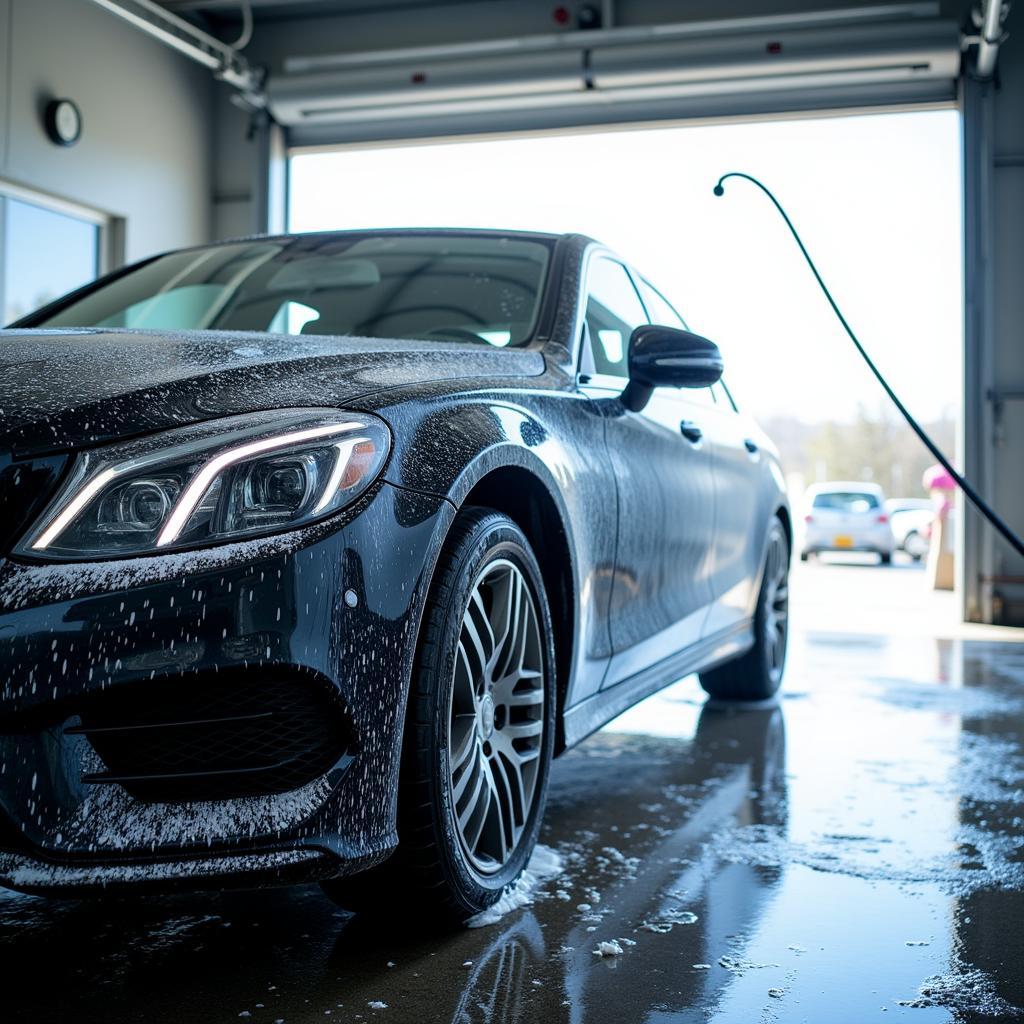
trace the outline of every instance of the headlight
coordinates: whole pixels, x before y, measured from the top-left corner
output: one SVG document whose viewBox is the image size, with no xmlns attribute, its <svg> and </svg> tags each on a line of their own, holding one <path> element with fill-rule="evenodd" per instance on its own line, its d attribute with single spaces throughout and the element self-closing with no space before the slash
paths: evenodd
<svg viewBox="0 0 1024 1024">
<path fill-rule="evenodd" d="M 167 431 L 150 437 L 79 455 L 66 485 L 18 548 L 20 554 L 60 560 L 102 558 L 175 550 L 290 529 L 323 518 L 351 503 L 373 482 L 386 460 L 391 439 L 386 425 L 371 415 L 305 408 L 232 417 Z"/>
</svg>

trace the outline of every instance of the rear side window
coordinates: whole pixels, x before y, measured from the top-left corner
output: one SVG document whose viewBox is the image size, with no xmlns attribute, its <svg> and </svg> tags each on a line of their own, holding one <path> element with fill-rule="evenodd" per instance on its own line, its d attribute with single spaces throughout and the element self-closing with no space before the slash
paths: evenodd
<svg viewBox="0 0 1024 1024">
<path fill-rule="evenodd" d="M 813 501 L 813 507 L 817 509 L 826 509 L 848 513 L 861 513 L 880 508 L 877 496 L 869 492 L 854 492 L 825 492 L 817 494 Z"/>
</svg>

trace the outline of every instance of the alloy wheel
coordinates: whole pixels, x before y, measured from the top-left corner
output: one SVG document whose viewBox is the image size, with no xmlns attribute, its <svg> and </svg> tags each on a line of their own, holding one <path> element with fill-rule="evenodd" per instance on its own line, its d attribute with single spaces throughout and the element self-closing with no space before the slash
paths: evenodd
<svg viewBox="0 0 1024 1024">
<path fill-rule="evenodd" d="M 780 681 L 784 667 L 786 652 L 788 624 L 788 547 L 780 530 L 775 530 L 770 537 L 766 560 L 764 581 L 765 591 L 764 637 L 770 678 L 775 685 Z"/>
<path fill-rule="evenodd" d="M 497 559 L 484 567 L 473 586 L 459 633 L 449 712 L 448 751 L 449 786 L 456 827 L 464 855 L 476 871 L 487 876 L 500 870 L 515 850 L 530 817 L 537 786 L 543 740 L 545 688 L 543 645 L 535 600 L 522 571 L 508 559 Z"/>
</svg>

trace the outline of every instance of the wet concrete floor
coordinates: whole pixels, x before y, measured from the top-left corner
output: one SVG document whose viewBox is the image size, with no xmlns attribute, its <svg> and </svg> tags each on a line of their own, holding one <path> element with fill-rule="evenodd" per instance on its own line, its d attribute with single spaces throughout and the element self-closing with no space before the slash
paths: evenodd
<svg viewBox="0 0 1024 1024">
<path fill-rule="evenodd" d="M 947 616 L 920 604 L 924 574 L 912 569 L 812 565 L 797 568 L 791 659 L 783 697 L 775 706 L 728 711 L 708 706 L 694 679 L 686 679 L 632 710 L 556 763 L 543 842 L 561 856 L 562 872 L 537 885 L 530 903 L 492 925 L 440 938 L 418 937 L 400 912 L 368 921 L 344 914 L 313 887 L 110 903 L 54 902 L 11 894 L 0 895 L 0 1017 L 5 1021 L 157 1022 L 274 1021 L 509 1022 L 811 1022 L 1024 1020 L 1024 904 L 1024 645 L 947 627 Z M 897 608 L 915 606 L 916 628 L 901 632 Z M 613 941 L 622 952 L 601 958 L 593 950 Z"/>
</svg>

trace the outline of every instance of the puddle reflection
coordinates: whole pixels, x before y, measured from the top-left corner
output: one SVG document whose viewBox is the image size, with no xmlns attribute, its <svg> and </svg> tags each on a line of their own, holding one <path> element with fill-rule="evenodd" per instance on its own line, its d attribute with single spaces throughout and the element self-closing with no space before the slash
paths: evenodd
<svg viewBox="0 0 1024 1024">
<path fill-rule="evenodd" d="M 5 1020 L 206 1021 L 250 1015 L 254 1021 L 380 1020 L 480 1024 L 784 1020 L 860 1022 L 887 1011 L 912 1013 L 919 1022 L 1012 1019 L 1024 1001 L 1024 750 L 1024 645 L 814 634 L 795 642 L 787 694 L 778 706 L 732 711 L 707 705 L 690 679 L 644 702 L 556 763 L 543 842 L 561 853 L 566 869 L 534 892 L 533 903 L 490 927 L 441 937 L 415 932 L 399 907 L 372 919 L 352 918 L 333 907 L 315 888 L 100 904 L 49 903 L 24 897 L 0 897 L 0 954 L 5 958 Z M 616 943 L 620 954 L 597 957 L 598 943 Z M 35 980 L 42 965 L 49 972 L 46 987 Z"/>
</svg>

